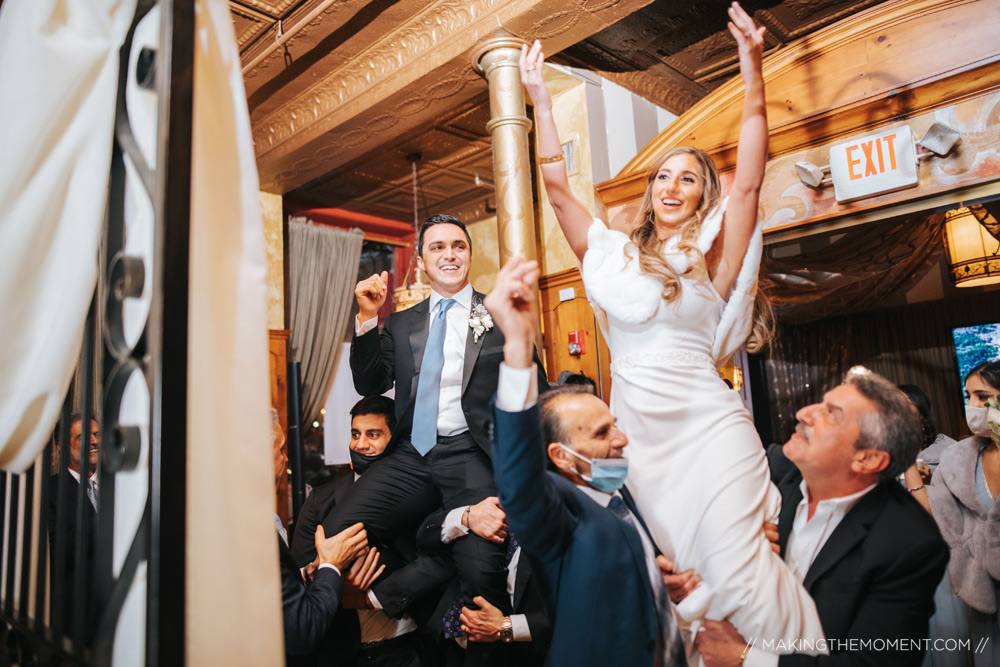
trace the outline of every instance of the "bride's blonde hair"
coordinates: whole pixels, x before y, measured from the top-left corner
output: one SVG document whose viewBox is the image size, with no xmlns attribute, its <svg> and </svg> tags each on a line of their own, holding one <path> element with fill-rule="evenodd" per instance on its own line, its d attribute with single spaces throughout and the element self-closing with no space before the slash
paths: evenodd
<svg viewBox="0 0 1000 667">
<path fill-rule="evenodd" d="M 704 255 L 696 245 L 705 218 L 721 201 L 721 181 L 713 160 L 704 150 L 691 147 L 676 147 L 664 154 L 650 169 L 647 179 L 647 187 L 639 210 L 631 226 L 629 234 L 631 242 L 636 248 L 640 272 L 654 277 L 663 283 L 661 295 L 666 303 L 672 303 L 680 297 L 680 276 L 662 256 L 664 242 L 658 238 L 652 198 L 653 183 L 662 165 L 675 155 L 688 154 L 695 158 L 700 168 L 703 186 L 702 196 L 695 213 L 687 220 L 682 223 L 678 233 L 678 250 L 684 253 L 690 261 L 688 269 L 682 274 L 697 280 L 707 278 L 707 266 Z M 759 288 L 754 307 L 752 330 L 746 343 L 748 351 L 757 352 L 769 342 L 773 333 L 773 312 L 768 298 Z"/>
</svg>

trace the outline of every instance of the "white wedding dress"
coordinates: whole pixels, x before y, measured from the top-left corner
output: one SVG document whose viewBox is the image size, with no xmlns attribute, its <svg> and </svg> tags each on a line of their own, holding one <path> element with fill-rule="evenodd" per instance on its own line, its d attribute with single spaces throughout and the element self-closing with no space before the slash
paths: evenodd
<svg viewBox="0 0 1000 667">
<path fill-rule="evenodd" d="M 589 299 L 606 316 L 605 331 L 611 354 L 611 409 L 629 440 L 625 453 L 630 465 L 628 485 L 659 547 L 682 571 L 692 567 L 704 580 L 676 609 L 687 624 L 702 618 L 731 621 L 748 642 L 767 640 L 818 640 L 823 634 L 814 602 L 779 556 L 773 553 L 761 529 L 765 519 L 776 523 L 781 499 L 770 480 L 763 447 L 739 395 L 724 384 L 716 369 L 732 355 L 749 333 L 761 248 L 761 234 L 758 228 L 728 304 L 707 279 L 699 281 L 682 277 L 681 297 L 669 305 L 661 299 L 662 283 L 639 272 L 638 260 L 626 261 L 627 236 L 595 220 L 588 234 L 588 247 L 581 271 Z M 698 247 L 706 252 L 720 229 L 723 205 L 704 221 Z M 665 257 L 680 274 L 687 268 L 688 259 L 669 241 Z"/>
</svg>

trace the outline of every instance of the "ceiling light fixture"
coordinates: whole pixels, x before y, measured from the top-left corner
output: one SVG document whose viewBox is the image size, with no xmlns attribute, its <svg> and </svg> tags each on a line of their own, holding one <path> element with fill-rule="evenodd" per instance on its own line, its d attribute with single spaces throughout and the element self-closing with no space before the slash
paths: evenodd
<svg viewBox="0 0 1000 667">
<path fill-rule="evenodd" d="M 414 240 L 411 258 L 406 275 L 400 286 L 395 289 L 393 295 L 393 311 L 397 312 L 407 309 L 429 297 L 430 293 L 430 286 L 422 283 L 420 270 L 416 265 L 416 259 L 419 253 L 417 245 L 419 241 L 418 182 L 417 164 L 422 158 L 421 153 L 409 153 L 406 158 L 411 164 L 413 199 L 413 212 Z"/>
</svg>

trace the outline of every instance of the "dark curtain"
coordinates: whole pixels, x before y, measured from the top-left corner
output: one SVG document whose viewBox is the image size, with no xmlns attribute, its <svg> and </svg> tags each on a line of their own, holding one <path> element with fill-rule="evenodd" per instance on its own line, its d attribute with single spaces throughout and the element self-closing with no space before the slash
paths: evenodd
<svg viewBox="0 0 1000 667">
<path fill-rule="evenodd" d="M 943 250 L 944 213 L 859 225 L 822 250 L 801 254 L 789 259 L 768 259 L 762 268 L 763 284 L 774 305 L 777 318 L 781 323 L 800 324 L 837 315 L 870 310 L 892 296 L 906 291 L 932 266 L 936 265 Z"/>
<path fill-rule="evenodd" d="M 806 324 L 782 325 L 771 347 L 765 364 L 773 432 L 777 442 L 785 442 L 795 428 L 795 411 L 803 406 L 820 401 L 824 392 L 839 384 L 848 369 L 855 364 L 863 365 L 898 384 L 908 383 L 920 386 L 931 399 L 932 415 L 940 431 L 957 439 L 969 434 L 964 416 L 961 382 L 951 334 L 952 328 L 1000 321 L 1000 294 L 980 292 L 973 295 L 931 302 L 831 317 Z"/>
</svg>

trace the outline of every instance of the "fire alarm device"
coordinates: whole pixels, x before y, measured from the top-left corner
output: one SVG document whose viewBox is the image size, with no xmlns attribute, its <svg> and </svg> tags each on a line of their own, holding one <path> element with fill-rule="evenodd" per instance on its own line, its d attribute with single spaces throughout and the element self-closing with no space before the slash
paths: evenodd
<svg viewBox="0 0 1000 667">
<path fill-rule="evenodd" d="M 568 337 L 569 354 L 573 356 L 578 356 L 586 353 L 586 341 L 585 330 L 575 330 L 569 332 Z"/>
</svg>

